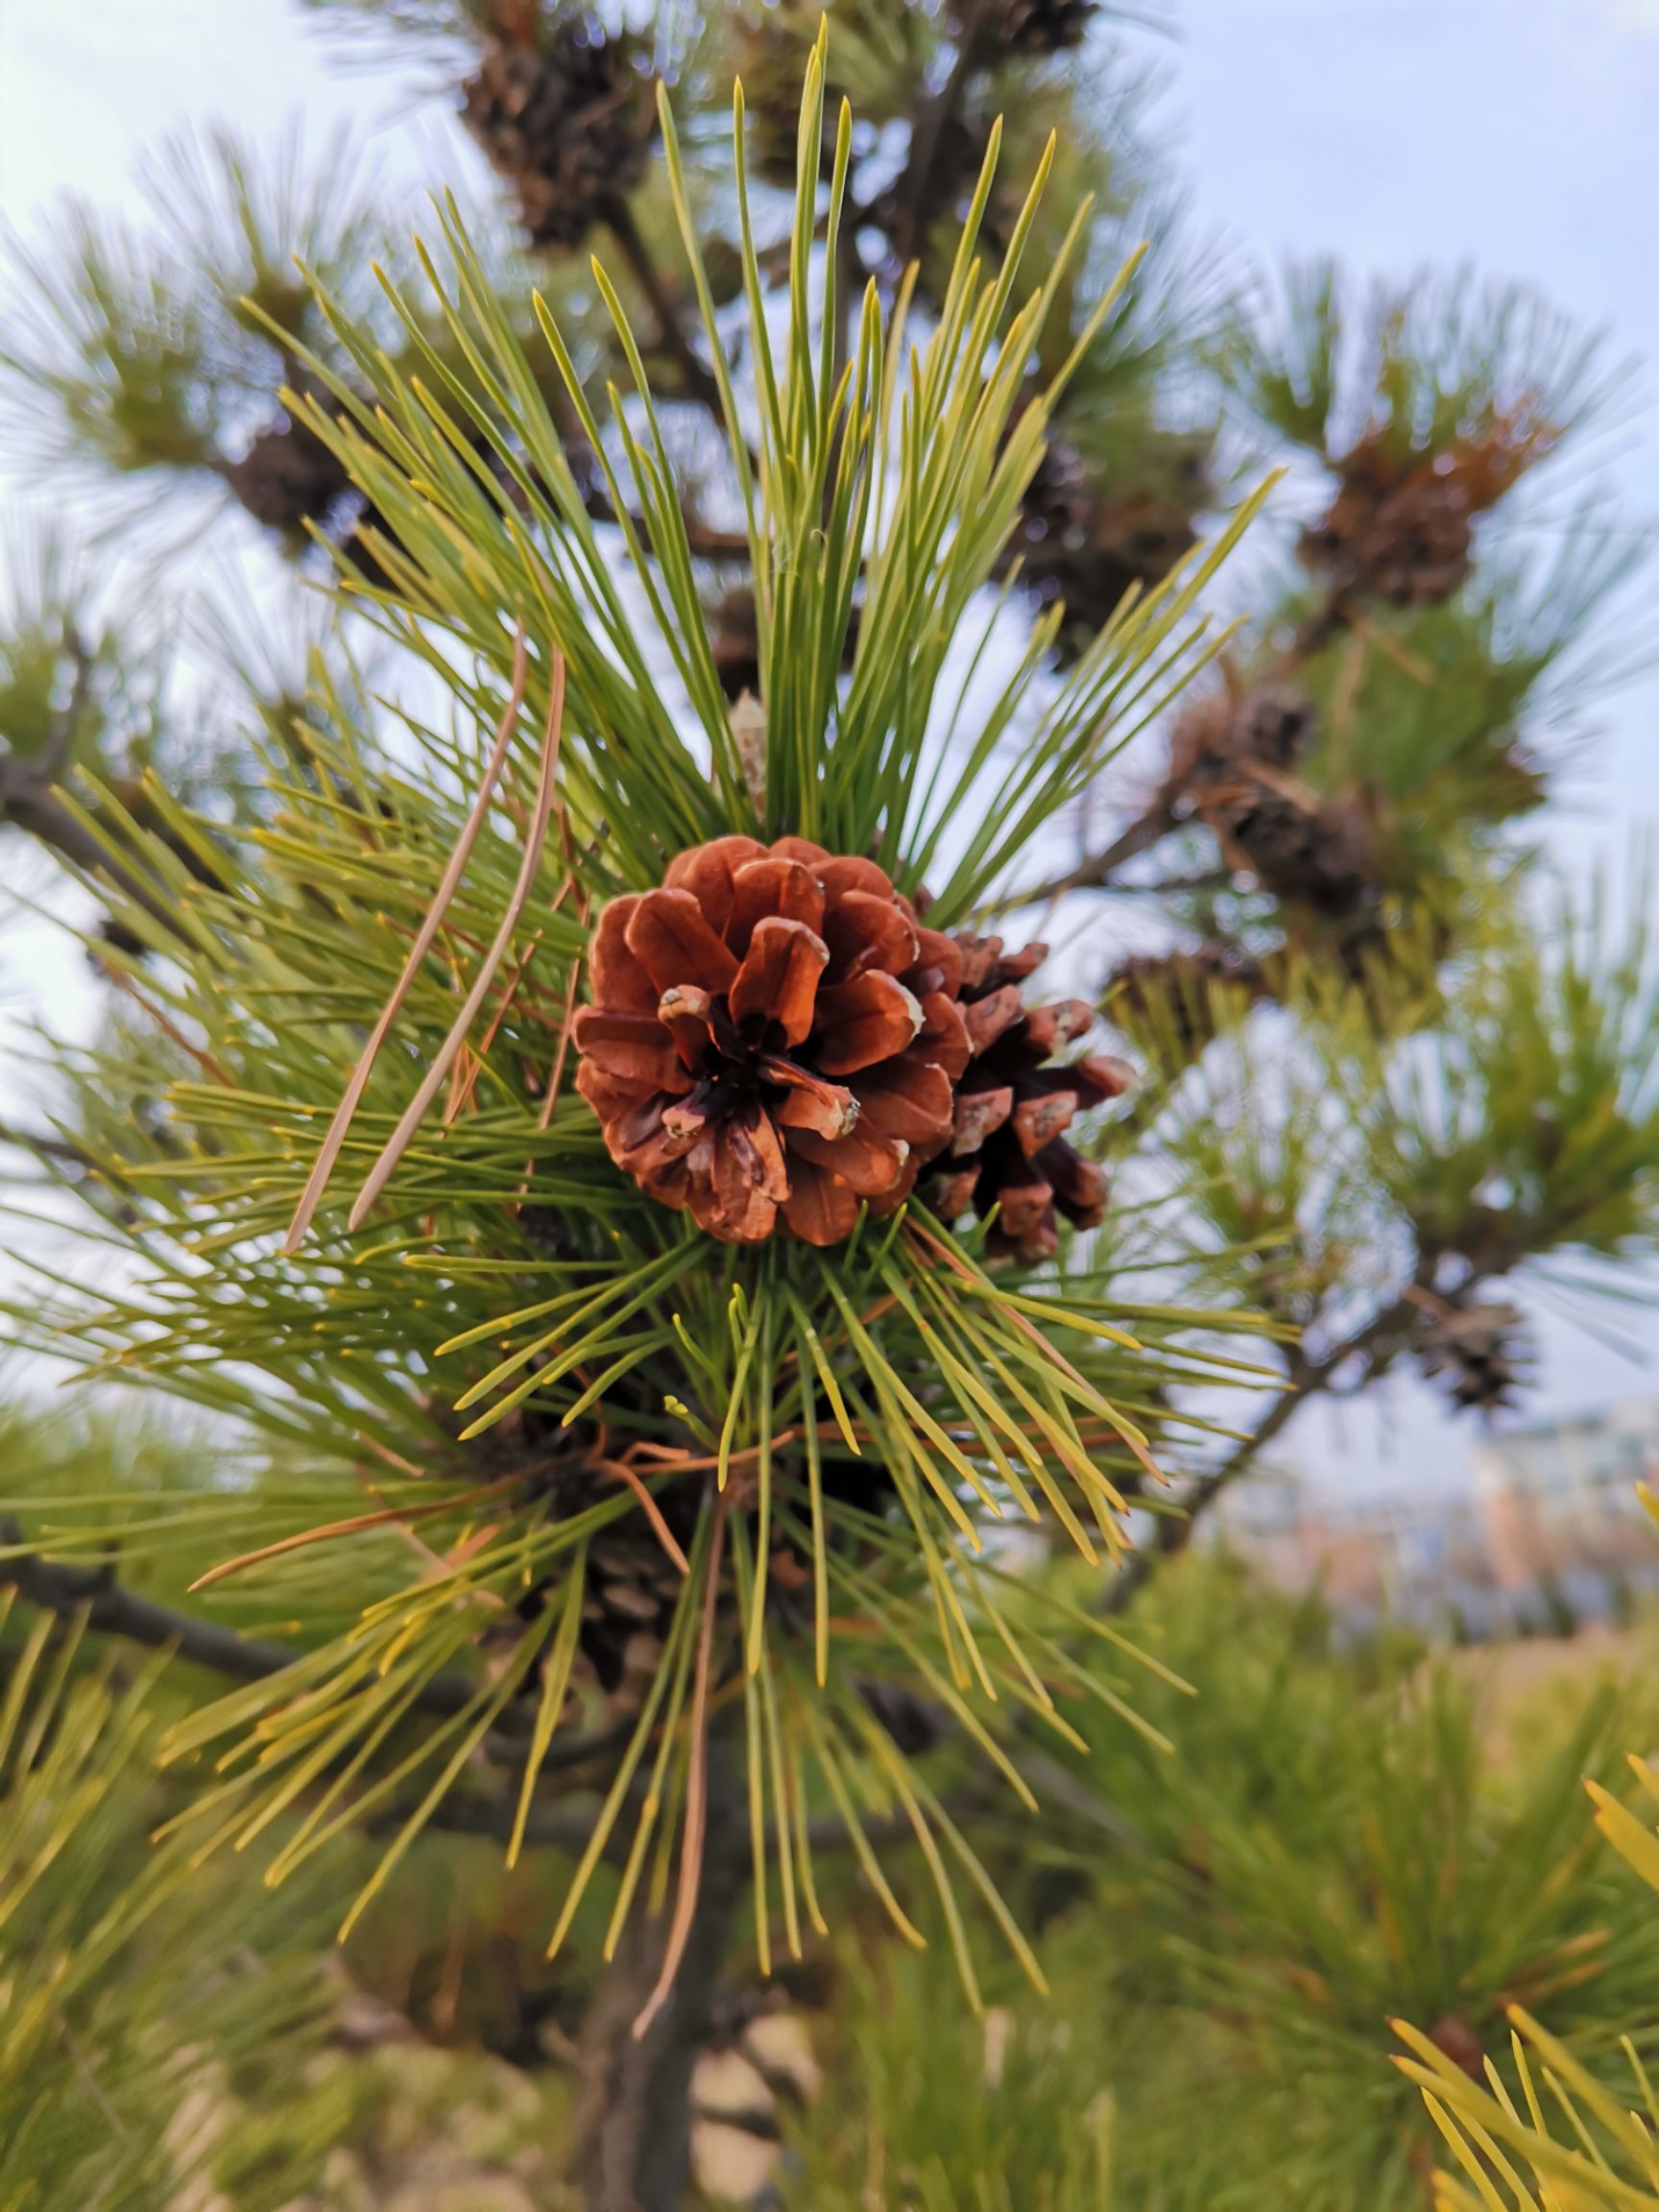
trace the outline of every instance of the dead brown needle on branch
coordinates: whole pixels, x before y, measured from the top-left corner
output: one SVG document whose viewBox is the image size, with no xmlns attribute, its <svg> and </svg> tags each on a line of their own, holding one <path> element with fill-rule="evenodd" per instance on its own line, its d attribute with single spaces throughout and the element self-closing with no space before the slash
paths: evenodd
<svg viewBox="0 0 1659 2212">
<path fill-rule="evenodd" d="M 474 802 L 398 979 L 364 1048 L 333 1118 L 292 1220 L 282 1248 L 288 1256 L 298 1252 L 323 1197 L 380 1051 L 444 921 L 484 823 L 511 744 L 523 696 L 527 666 L 524 633 L 521 623 L 517 629 L 510 691 Z"/>
<path fill-rule="evenodd" d="M 360 1190 L 349 1216 L 349 1228 L 358 1228 L 385 1188 L 442 1087 L 489 992 L 533 889 L 556 799 L 558 756 L 565 687 L 564 657 L 555 651 L 552 660 L 551 691 L 538 788 L 518 877 L 495 935 L 467 998 L 425 1076 Z"/>
</svg>

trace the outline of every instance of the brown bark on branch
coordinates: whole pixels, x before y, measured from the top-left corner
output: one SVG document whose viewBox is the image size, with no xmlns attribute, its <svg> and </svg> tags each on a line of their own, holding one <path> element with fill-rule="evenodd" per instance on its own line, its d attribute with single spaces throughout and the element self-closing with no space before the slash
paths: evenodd
<svg viewBox="0 0 1659 2212">
<path fill-rule="evenodd" d="M 173 1609 L 124 1588 L 110 1564 L 94 1567 L 47 1560 L 36 1552 L 17 1550 L 0 1560 L 0 1587 L 13 1586 L 27 1604 L 66 1617 L 84 1611 L 88 1629 L 154 1649 L 173 1648 L 180 1659 L 243 1682 L 275 1676 L 303 1653 L 273 1640 L 245 1637 L 230 1627 Z M 626 1740 L 632 1721 L 579 1737 L 569 1737 L 551 1744 L 542 1765 L 549 1769 L 567 1769 L 605 1756 Z M 414 1701 L 417 1710 L 437 1718 L 451 1718 L 463 1711 L 477 1695 L 478 1682 L 461 1673 L 436 1675 Z M 25 1539 L 16 1522 L 0 1518 L 0 1547 L 20 1547 Z M 529 1721 L 507 1712 L 496 1725 L 501 1736 L 527 1734 Z"/>
<path fill-rule="evenodd" d="M 726 1726 L 714 1727 L 709 1744 L 707 1826 L 695 1912 L 679 1959 L 672 1990 L 641 2036 L 635 2032 L 661 1975 L 670 1936 L 667 1912 L 631 1914 L 579 2035 L 576 2176 L 588 2212 L 681 2212 L 690 2185 L 690 2073 L 707 2038 L 733 1917 L 747 1882 L 748 1846 L 738 1749 Z"/>
</svg>

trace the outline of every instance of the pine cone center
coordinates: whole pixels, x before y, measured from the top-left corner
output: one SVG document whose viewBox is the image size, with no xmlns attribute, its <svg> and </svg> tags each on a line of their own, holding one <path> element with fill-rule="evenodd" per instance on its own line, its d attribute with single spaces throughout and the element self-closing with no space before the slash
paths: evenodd
<svg viewBox="0 0 1659 2212">
<path fill-rule="evenodd" d="M 600 916 L 589 955 L 594 1002 L 576 1018 L 577 1086 L 600 1118 L 612 1158 L 661 1204 L 689 1210 L 702 1227 L 727 1241 L 757 1243 L 783 1227 L 813 1244 L 833 1244 L 851 1232 L 862 1201 L 882 1212 L 898 1205 L 952 1131 L 953 1087 L 970 1052 L 957 997 L 962 964 L 953 941 L 922 926 L 914 907 L 875 862 L 787 836 L 771 845 L 733 835 L 678 855 L 660 889 L 613 901 Z"/>
<path fill-rule="evenodd" d="M 969 1208 L 996 1215 L 989 1251 L 1034 1264 L 1057 1250 L 1059 1215 L 1080 1229 L 1097 1225 L 1105 1210 L 1106 1176 L 1064 1137 L 1075 1115 L 1119 1094 L 1129 1071 L 1096 1053 L 1057 1065 L 1052 1054 L 1090 1027 L 1093 1010 L 1077 1001 L 1027 1006 L 1022 989 L 1046 948 L 1006 954 L 999 939 L 932 931 L 876 862 L 787 836 L 770 845 L 731 835 L 678 855 L 659 889 L 612 901 L 597 920 L 589 956 L 593 1000 L 574 1022 L 578 1089 L 599 1117 L 612 1158 L 651 1196 L 728 1242 L 758 1243 L 781 1229 L 820 1246 L 842 1240 L 866 1204 L 878 1214 L 895 1211 L 934 1163 L 921 1195 L 949 1223 Z"/>
</svg>

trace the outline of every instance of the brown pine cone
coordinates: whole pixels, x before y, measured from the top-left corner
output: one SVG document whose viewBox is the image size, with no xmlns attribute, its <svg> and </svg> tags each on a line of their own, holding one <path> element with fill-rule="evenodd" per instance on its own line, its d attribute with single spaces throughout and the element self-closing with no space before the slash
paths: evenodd
<svg viewBox="0 0 1659 2212">
<path fill-rule="evenodd" d="M 1192 463 L 1168 485 L 1155 481 L 1104 484 L 1089 470 L 1071 446 L 1054 440 L 1047 446 L 1022 500 L 1019 521 L 999 563 L 1004 568 L 1019 557 L 1022 582 L 1041 606 L 1059 598 L 1067 610 L 1059 642 L 1063 655 L 1082 650 L 1108 622 L 1131 586 L 1160 583 L 1197 541 L 1193 518 L 1208 493 L 1203 469 L 1194 447 Z"/>
<path fill-rule="evenodd" d="M 1214 834 L 1230 866 L 1254 876 L 1264 890 L 1355 931 L 1355 943 L 1368 932 L 1383 893 L 1370 815 L 1361 797 L 1322 797 L 1291 772 L 1312 750 L 1319 731 L 1313 706 L 1295 691 L 1271 685 L 1238 696 L 1219 691 L 1198 701 L 1183 715 L 1173 735 L 1166 790 L 1175 817 L 1201 820 Z"/>
<path fill-rule="evenodd" d="M 1266 995 L 1267 984 L 1262 964 L 1235 948 L 1207 942 L 1194 948 L 1129 954 L 1112 971 L 1106 988 L 1107 1015 L 1118 1025 L 1161 1043 L 1166 1038 L 1185 1057 L 1196 1057 L 1217 1034 L 1217 993 L 1232 993 L 1253 1001 Z"/>
<path fill-rule="evenodd" d="M 960 960 L 960 996 L 972 1057 L 958 1083 L 950 1142 L 923 1195 L 941 1218 L 950 1223 L 971 1205 L 982 1218 L 998 1208 L 987 1250 L 1033 1265 L 1058 1249 L 1057 1213 L 1078 1228 L 1094 1227 L 1102 1219 L 1108 1192 L 1105 1171 L 1079 1154 L 1063 1134 L 1079 1111 L 1122 1094 L 1130 1078 L 1124 1064 L 1102 1055 L 1088 1055 L 1071 1064 L 1046 1066 L 1055 1047 L 1082 1036 L 1093 1021 L 1092 1009 L 1079 1000 L 1027 1008 L 1020 988 L 1047 952 L 1041 943 L 1005 955 L 1001 939 L 960 933 L 954 941 Z"/>
<path fill-rule="evenodd" d="M 1217 689 L 1196 699 L 1183 711 L 1171 739 L 1168 790 L 1190 807 L 1202 807 L 1214 786 L 1234 783 L 1260 765 L 1281 773 L 1292 770 L 1312 751 L 1319 733 L 1315 709 L 1306 697 L 1289 687 L 1268 685 L 1253 690 Z"/>
<path fill-rule="evenodd" d="M 608 36 L 595 21 L 574 16 L 557 23 L 542 44 L 530 21 L 503 28 L 486 46 L 477 70 L 463 87 L 462 122 L 516 194 L 524 226 L 537 246 L 574 248 L 599 218 L 605 200 L 629 193 L 644 174 L 657 121 L 653 89 L 641 41 L 626 34 Z"/>
<path fill-rule="evenodd" d="M 1455 1405 L 1463 1409 L 1489 1414 L 1516 1404 L 1536 1356 L 1522 1311 L 1508 1302 L 1472 1302 L 1461 1304 L 1453 1301 L 1427 1321 L 1414 1349 L 1422 1374 L 1444 1382 Z"/>
<path fill-rule="evenodd" d="M 1320 520 L 1304 531 L 1297 549 L 1306 567 L 1331 575 L 1340 586 L 1371 593 L 1391 605 L 1407 608 L 1438 604 L 1456 590 L 1471 567 L 1474 513 L 1466 486 L 1455 475 L 1440 473 L 1428 462 L 1402 474 L 1390 469 L 1381 455 L 1361 446 L 1343 463 L 1338 493 Z"/>
<path fill-rule="evenodd" d="M 974 33 L 976 51 L 988 53 L 999 47 L 1028 56 L 1052 54 L 1075 48 L 1084 42 L 1092 19 L 1098 11 L 1098 0 L 990 0 L 990 5 L 976 4 L 976 0 L 955 0 L 953 12 L 962 27 Z"/>
<path fill-rule="evenodd" d="M 1402 453 L 1380 431 L 1367 434 L 1334 464 L 1339 489 L 1325 516 L 1304 532 L 1297 550 L 1306 566 L 1331 575 L 1340 589 L 1361 589 L 1396 606 L 1408 608 L 1440 604 L 1458 589 L 1473 564 L 1473 526 L 1557 440 L 1558 428 L 1544 420 L 1528 397 L 1512 409 L 1495 416 L 1483 430 L 1457 438 L 1441 451 Z"/>
<path fill-rule="evenodd" d="M 688 1209 L 702 1227 L 728 1242 L 762 1242 L 781 1222 L 803 1240 L 829 1246 L 851 1233 L 862 1199 L 882 1212 L 896 1206 L 952 1130 L 952 1085 L 968 1065 L 971 1047 L 955 995 L 961 958 L 952 940 L 925 926 L 878 864 L 790 836 L 767 846 L 733 834 L 684 853 L 670 864 L 661 889 L 614 899 L 599 915 L 589 952 L 593 1003 L 577 1014 L 578 1089 L 601 1118 L 611 1158 L 665 1206 Z"/>
</svg>

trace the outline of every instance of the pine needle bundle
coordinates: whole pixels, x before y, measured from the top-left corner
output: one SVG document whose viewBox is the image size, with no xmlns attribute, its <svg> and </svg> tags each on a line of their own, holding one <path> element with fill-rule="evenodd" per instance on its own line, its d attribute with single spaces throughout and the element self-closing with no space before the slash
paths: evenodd
<svg viewBox="0 0 1659 2212">
<path fill-rule="evenodd" d="M 603 265 L 592 270 L 634 379 L 602 423 L 553 313 L 539 301 L 538 367 L 449 204 L 418 299 L 387 281 L 395 351 L 319 284 L 327 339 L 286 399 L 373 514 L 344 560 L 347 595 L 423 673 L 426 702 L 373 710 L 323 669 L 238 831 L 153 796 L 168 835 L 115 830 L 108 793 L 84 814 L 118 871 L 146 873 L 108 964 L 175 1056 L 168 1146 L 115 1165 L 145 1266 L 132 1288 L 49 1296 L 25 1316 L 30 1340 L 248 1423 L 314 1468 L 335 1509 L 272 1480 L 236 1503 L 240 1540 L 194 1587 L 250 1587 L 306 1553 L 340 1593 L 373 1561 L 353 1620 L 176 1727 L 167 1753 L 200 1782 L 181 1825 L 199 1854 L 281 1829 L 273 1882 L 370 1816 L 391 1839 L 344 1923 L 349 1929 L 464 1776 L 506 1780 L 516 1857 L 556 1775 L 589 1813 L 555 1949 L 603 1860 L 618 1867 L 606 1951 L 642 1903 L 668 1928 L 651 2018 L 668 1993 L 696 1915 L 709 1832 L 744 1799 L 761 1963 L 823 1924 L 810 1850 L 815 1814 L 835 1822 L 902 1936 L 920 1939 L 871 1838 L 895 1820 L 914 1838 L 971 1993 L 976 1985 L 960 1894 L 979 1898 L 1036 1980 L 1040 1969 L 967 1834 L 880 1715 L 885 1696 L 919 1698 L 1029 1809 L 1016 1738 L 1076 1743 L 1092 1707 L 1130 1719 L 1137 1653 L 1105 1618 L 1020 1584 L 1006 1532 L 1047 1526 L 1100 1568 L 1124 1557 L 1129 1498 L 1159 1478 L 1144 1411 L 1218 1372 L 1228 1314 L 1157 1306 L 1114 1250 L 1094 1116 L 1124 1077 L 1086 1050 L 1087 1004 L 1044 1005 L 1033 967 L 983 949 L 1021 855 L 1213 650 L 1199 600 L 1250 511 L 1108 623 L 1060 678 L 1043 671 L 1050 616 L 970 730 L 953 655 L 1041 460 L 1046 414 L 1131 272 L 1109 289 L 1033 402 L 1024 378 L 1069 263 L 1065 242 L 1023 294 L 1020 270 L 1051 153 L 989 266 L 977 235 L 998 166 L 996 132 L 937 312 L 865 294 L 848 359 L 837 361 L 834 244 L 852 143 L 846 105 L 833 124 L 825 252 L 812 246 L 825 93 L 822 39 L 808 60 L 784 324 L 765 301 L 749 209 L 740 90 L 734 146 L 749 313 L 742 395 L 724 354 L 667 102 L 658 118 L 728 430 L 727 465 L 753 562 L 758 700 L 729 709 L 650 380 Z M 550 358 L 617 517 L 603 539 L 542 394 Z M 946 1154 L 1003 1146 L 970 1192 Z M 102 1540 L 91 1514 L 64 1553 Z"/>
</svg>

